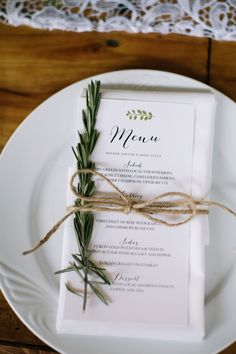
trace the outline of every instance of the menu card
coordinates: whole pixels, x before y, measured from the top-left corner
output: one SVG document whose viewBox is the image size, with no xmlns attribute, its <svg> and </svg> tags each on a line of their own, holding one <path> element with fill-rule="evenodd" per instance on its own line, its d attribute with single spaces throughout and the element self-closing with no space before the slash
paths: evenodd
<svg viewBox="0 0 236 354">
<path fill-rule="evenodd" d="M 88 298 L 86 311 L 82 312 L 82 299 L 67 291 L 64 284 L 68 282 L 80 289 L 83 285 L 75 273 L 62 273 L 61 281 L 57 325 L 58 332 L 62 333 L 161 338 L 172 339 L 184 339 L 199 338 L 204 335 L 203 297 L 204 289 L 204 248 L 208 233 L 206 216 L 197 216 L 195 220 L 183 225 L 170 227 L 151 222 L 143 217 L 134 214 L 96 213 L 91 247 L 93 251 L 93 260 L 100 266 L 105 267 L 112 281 L 112 286 L 104 285 L 102 289 L 109 300 L 109 306 L 104 305 L 92 292 Z M 212 93 L 198 93 L 145 92 L 104 90 L 96 124 L 100 134 L 92 158 L 98 171 L 104 174 L 132 199 L 141 202 L 163 193 L 177 191 L 195 195 L 206 194 L 209 186 L 212 145 L 213 116 L 215 103 Z M 77 246 L 73 232 L 73 216 L 65 226 L 62 267 L 66 267 L 71 258 L 71 253 L 77 253 Z M 95 177 L 97 191 L 112 194 L 110 187 L 98 177 Z M 201 115 L 205 106 L 205 122 L 203 135 L 203 120 Z M 73 197 L 68 190 L 68 204 L 73 203 Z M 79 99 L 80 110 L 85 104 L 84 98 Z M 199 139 L 205 150 L 201 152 L 202 146 L 195 146 Z M 76 130 L 80 129 L 81 123 L 79 119 Z M 68 174 L 73 174 L 73 168 Z M 199 178 L 202 183 L 199 187 Z"/>
</svg>

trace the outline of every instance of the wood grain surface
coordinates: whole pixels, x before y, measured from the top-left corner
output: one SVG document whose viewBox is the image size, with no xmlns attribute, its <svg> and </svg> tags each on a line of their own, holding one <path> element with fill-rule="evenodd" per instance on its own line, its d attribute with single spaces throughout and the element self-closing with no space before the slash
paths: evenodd
<svg viewBox="0 0 236 354">
<path fill-rule="evenodd" d="M 236 100 L 236 43 L 228 42 L 218 42 L 202 38 L 196 38 L 177 35 L 171 35 L 163 36 L 155 34 L 131 34 L 115 32 L 109 33 L 76 33 L 38 30 L 22 27 L 16 28 L 0 24 L 0 151 L 3 149 L 9 138 L 26 116 L 43 101 L 57 91 L 75 82 L 92 75 L 115 70 L 135 68 L 143 68 L 169 71 L 185 75 L 211 85 Z M 56 353 L 36 337 L 24 326 L 11 309 L 1 293 L 0 298 L 0 353 L 22 353 L 31 354 Z M 236 353 L 236 343 L 221 352 L 227 354 Z"/>
<path fill-rule="evenodd" d="M 236 42 L 222 42 L 212 41 L 211 50 L 211 58 L 210 73 L 209 78 L 210 76 L 209 84 L 215 88 L 222 92 L 231 98 L 236 101 Z"/>
</svg>

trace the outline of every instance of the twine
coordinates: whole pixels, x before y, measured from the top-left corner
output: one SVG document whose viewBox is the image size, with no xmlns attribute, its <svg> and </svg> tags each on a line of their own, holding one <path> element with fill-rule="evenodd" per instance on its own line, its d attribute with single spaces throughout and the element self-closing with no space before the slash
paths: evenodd
<svg viewBox="0 0 236 354">
<path fill-rule="evenodd" d="M 236 217 L 236 213 L 231 209 L 220 203 L 208 200 L 195 200 L 191 195 L 180 192 L 169 192 L 158 195 L 151 199 L 146 201 L 140 202 L 135 201 L 126 195 L 107 177 L 98 171 L 90 169 L 80 169 L 73 174 L 70 180 L 70 187 L 75 197 L 83 202 L 79 207 L 75 205 L 67 207 L 67 212 L 48 232 L 39 242 L 34 248 L 23 252 L 23 256 L 33 252 L 43 245 L 58 229 L 64 222 L 68 218 L 72 215 L 78 212 L 113 212 L 126 214 L 133 213 L 140 215 L 152 222 L 170 227 L 174 227 L 185 224 L 197 215 L 206 215 L 209 213 L 208 206 L 216 206 L 230 213 Z M 98 176 L 109 184 L 111 188 L 117 192 L 117 197 L 104 197 L 84 196 L 78 192 L 74 185 L 74 181 L 76 177 L 84 173 L 89 173 Z M 173 216 L 186 215 L 187 217 L 183 220 L 175 222 L 164 220 L 159 216 L 163 214 Z M 172 198 L 179 198 L 175 200 L 169 200 Z"/>
</svg>

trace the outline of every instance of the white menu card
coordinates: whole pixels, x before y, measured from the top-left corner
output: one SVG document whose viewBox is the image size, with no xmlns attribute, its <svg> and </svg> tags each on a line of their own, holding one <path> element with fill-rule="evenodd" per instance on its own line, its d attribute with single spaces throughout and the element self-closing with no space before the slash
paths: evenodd
<svg viewBox="0 0 236 354">
<path fill-rule="evenodd" d="M 86 311 L 82 312 L 82 299 L 67 291 L 65 284 L 67 280 L 77 288 L 83 288 L 81 281 L 75 273 L 65 273 L 61 275 L 57 328 L 59 333 L 122 336 L 173 339 L 196 339 L 204 336 L 204 248 L 208 238 L 207 216 L 198 216 L 192 221 L 181 226 L 169 227 L 154 223 L 144 218 L 133 214 L 103 213 L 96 213 L 91 246 L 93 253 L 92 258 L 98 265 L 106 269 L 112 282 L 111 286 L 105 285 L 101 287 L 109 300 L 109 306 L 105 305 L 91 292 L 88 298 Z M 211 163 L 214 109 L 215 105 L 214 96 L 208 92 L 152 92 L 104 90 L 96 124 L 100 135 L 92 157 L 98 171 L 106 175 L 127 195 L 137 201 L 143 201 L 163 193 L 175 191 L 187 193 L 196 197 L 205 197 L 209 192 L 211 176 Z M 67 266 L 72 253 L 79 253 L 75 239 L 72 218 L 65 224 L 62 268 Z M 111 187 L 99 178 L 95 177 L 97 191 L 112 193 Z M 83 96 L 79 101 L 78 123 L 75 129 L 81 129 L 81 109 L 86 105 Z M 68 204 L 73 204 L 73 196 L 68 191 Z M 73 174 L 73 168 L 68 174 Z"/>
</svg>

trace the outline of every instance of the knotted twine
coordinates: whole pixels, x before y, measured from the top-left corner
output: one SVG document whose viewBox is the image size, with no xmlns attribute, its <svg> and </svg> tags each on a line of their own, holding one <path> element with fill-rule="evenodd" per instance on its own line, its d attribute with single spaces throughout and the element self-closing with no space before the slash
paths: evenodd
<svg viewBox="0 0 236 354">
<path fill-rule="evenodd" d="M 83 202 L 80 206 L 74 205 L 67 207 L 67 212 L 47 233 L 39 242 L 36 246 L 29 250 L 22 253 L 25 255 L 33 252 L 43 245 L 58 229 L 64 222 L 68 218 L 77 212 L 113 212 L 126 214 L 133 213 L 142 216 L 148 220 L 155 223 L 165 225 L 169 227 L 174 227 L 185 224 L 197 215 L 205 215 L 209 214 L 208 206 L 216 206 L 230 213 L 236 217 L 236 212 L 224 205 L 215 201 L 194 199 L 191 195 L 180 192 L 169 192 L 158 195 L 148 200 L 141 202 L 135 201 L 122 191 L 107 177 L 103 174 L 95 170 L 89 169 L 80 169 L 71 176 L 70 185 L 71 190 L 76 197 Z M 108 183 L 118 194 L 114 197 L 103 197 L 85 196 L 79 193 L 73 184 L 76 177 L 84 173 L 89 173 L 97 176 Z M 187 215 L 185 219 L 174 222 L 160 218 L 161 214 L 172 216 Z M 175 200 L 169 200 L 172 198 L 180 198 Z"/>
</svg>

